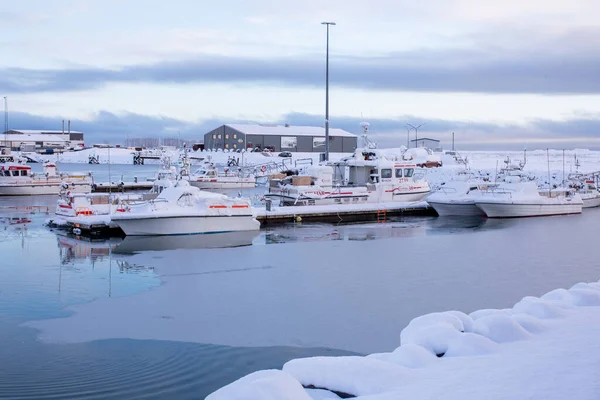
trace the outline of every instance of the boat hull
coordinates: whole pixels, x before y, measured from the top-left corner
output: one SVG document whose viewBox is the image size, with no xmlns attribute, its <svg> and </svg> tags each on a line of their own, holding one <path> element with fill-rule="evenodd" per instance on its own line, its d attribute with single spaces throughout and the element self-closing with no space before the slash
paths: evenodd
<svg viewBox="0 0 600 400">
<path fill-rule="evenodd" d="M 22 196 L 45 195 L 59 195 L 61 188 L 61 182 L 53 183 L 48 184 L 44 183 L 26 183 L 15 185 L 0 185 L 0 196 Z M 69 185 L 69 190 L 76 193 L 90 193 L 92 187 L 88 184 L 76 184 L 74 185 Z"/>
<path fill-rule="evenodd" d="M 583 198 L 583 208 L 590 208 L 599 207 L 600 205 L 600 196 L 596 196 L 598 197 Z"/>
<path fill-rule="evenodd" d="M 187 216 L 165 217 L 143 218 L 129 218 L 122 216 L 113 218 L 113 222 L 119 226 L 127 236 L 184 235 L 210 233 L 245 231 L 260 230 L 260 224 L 252 215 L 244 215 L 242 216 Z"/>
<path fill-rule="evenodd" d="M 546 216 L 555 215 L 578 214 L 582 212 L 582 204 L 581 202 L 569 204 L 522 204 L 482 202 L 477 202 L 476 205 L 486 214 L 488 218 L 510 218 L 525 217 Z"/>
<path fill-rule="evenodd" d="M 477 207 L 474 202 L 467 203 L 453 202 L 438 202 L 428 201 L 428 204 L 437 212 L 439 216 L 462 216 L 469 217 L 480 216 L 482 217 L 486 215 L 481 208 Z"/>
</svg>

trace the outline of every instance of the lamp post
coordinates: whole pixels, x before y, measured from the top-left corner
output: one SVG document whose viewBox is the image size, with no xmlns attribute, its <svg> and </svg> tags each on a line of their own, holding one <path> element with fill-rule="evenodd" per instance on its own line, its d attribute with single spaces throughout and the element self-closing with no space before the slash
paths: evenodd
<svg viewBox="0 0 600 400">
<path fill-rule="evenodd" d="M 410 148 L 410 132 L 412 128 L 408 126 L 408 123 L 407 126 L 404 127 L 407 129 L 407 149 Z"/>
<path fill-rule="evenodd" d="M 415 147 L 419 146 L 418 145 L 418 129 L 426 124 L 424 123 L 423 123 L 415 127 L 414 125 L 410 124 L 407 123 L 408 126 L 415 130 Z"/>
<path fill-rule="evenodd" d="M 7 144 L 8 124 L 8 113 L 7 96 L 4 96 L 4 111 L 5 115 L 4 130 L 5 148 Z"/>
<path fill-rule="evenodd" d="M 329 161 L 329 79 L 328 75 L 329 65 L 329 31 L 330 25 L 336 25 L 336 22 L 322 22 L 323 25 L 326 25 L 326 91 L 325 114 L 325 161 Z"/>
</svg>

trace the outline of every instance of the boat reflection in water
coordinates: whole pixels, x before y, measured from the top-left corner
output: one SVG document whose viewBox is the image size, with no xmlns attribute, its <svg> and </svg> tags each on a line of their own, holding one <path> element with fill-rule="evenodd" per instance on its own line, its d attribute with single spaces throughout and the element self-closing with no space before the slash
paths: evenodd
<svg viewBox="0 0 600 400">
<path fill-rule="evenodd" d="M 86 264 L 91 262 L 92 266 L 97 262 L 101 262 L 109 258 L 113 249 L 122 239 L 118 239 L 96 240 L 81 236 L 76 236 L 59 233 L 56 236 L 60 254 L 61 264 L 65 265 L 70 264 L 72 265 L 78 263 Z"/>
<path fill-rule="evenodd" d="M 219 248 L 236 247 L 252 245 L 255 238 L 260 235 L 260 231 L 246 231 L 219 233 L 186 235 L 160 236 L 126 236 L 114 249 L 114 253 L 127 254 L 146 251 L 158 251 L 184 249 L 202 249 Z"/>
</svg>

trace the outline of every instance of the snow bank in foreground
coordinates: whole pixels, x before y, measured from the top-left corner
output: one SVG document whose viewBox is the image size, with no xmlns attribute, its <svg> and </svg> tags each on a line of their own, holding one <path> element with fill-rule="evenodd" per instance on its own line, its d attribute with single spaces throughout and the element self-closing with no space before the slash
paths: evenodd
<svg viewBox="0 0 600 400">
<path fill-rule="evenodd" d="M 414 319 L 401 333 L 401 346 L 390 353 L 378 353 L 363 357 L 316 357 L 292 360 L 284 365 L 283 372 L 265 371 L 248 375 L 210 395 L 207 399 L 324 399 L 350 395 L 367 400 L 418 399 L 557 399 L 572 398 L 588 400 L 600 398 L 600 382 L 596 377 L 600 358 L 600 282 L 576 284 L 570 289 L 556 289 L 539 298 L 526 297 L 509 310 L 481 310 L 468 315 L 454 311 L 429 314 Z"/>
</svg>

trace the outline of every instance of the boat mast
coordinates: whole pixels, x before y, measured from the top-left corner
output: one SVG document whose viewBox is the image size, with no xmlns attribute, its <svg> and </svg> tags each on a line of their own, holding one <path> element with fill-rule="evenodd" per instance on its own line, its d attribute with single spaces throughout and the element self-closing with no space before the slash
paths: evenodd
<svg viewBox="0 0 600 400">
<path fill-rule="evenodd" d="M 550 169 L 549 154 L 549 150 L 547 147 L 547 159 L 548 177 L 548 183 L 549 187 L 548 189 L 549 193 L 549 197 L 551 197 L 551 184 Z"/>
</svg>

